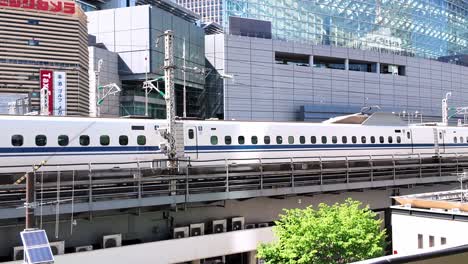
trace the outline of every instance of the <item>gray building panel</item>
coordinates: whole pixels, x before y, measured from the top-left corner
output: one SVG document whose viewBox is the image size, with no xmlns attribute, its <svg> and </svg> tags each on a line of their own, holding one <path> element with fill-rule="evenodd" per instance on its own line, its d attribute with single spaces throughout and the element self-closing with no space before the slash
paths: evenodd
<svg viewBox="0 0 468 264">
<path fill-rule="evenodd" d="M 447 91 L 452 91 L 451 105 L 468 105 L 468 95 L 463 88 L 463 83 L 468 83 L 468 67 L 451 64 L 425 59 L 354 49 L 321 45 L 309 46 L 299 43 L 219 34 L 208 36 L 206 49 L 207 59 L 219 72 L 234 75 L 234 81 L 224 80 L 224 100 L 227 106 L 224 112 L 224 119 L 284 121 L 298 120 L 300 107 L 304 105 L 319 104 L 329 104 L 346 107 L 350 106 L 361 107 L 365 105 L 380 105 L 383 111 L 392 111 L 421 112 L 427 118 L 440 116 L 440 102 Z M 285 52 L 306 55 L 312 58 L 321 56 L 371 62 L 382 68 L 385 64 L 403 66 L 404 70 L 401 75 L 385 74 L 378 72 L 366 72 L 301 66 L 294 64 L 276 64 L 275 59 L 275 52 Z M 272 105 L 271 109 L 264 107 L 268 102 Z M 256 106 L 257 100 L 262 100 L 261 106 Z M 248 109 L 252 109 L 252 114 L 247 114 Z M 246 99 L 239 103 L 238 98 Z M 253 100 L 248 101 L 250 93 Z M 254 113 L 261 110 L 261 114 Z"/>
</svg>

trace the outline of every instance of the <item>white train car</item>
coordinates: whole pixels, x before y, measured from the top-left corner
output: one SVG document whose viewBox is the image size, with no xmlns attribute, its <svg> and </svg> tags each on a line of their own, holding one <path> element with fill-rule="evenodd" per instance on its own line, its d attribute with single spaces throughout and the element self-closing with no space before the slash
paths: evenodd
<svg viewBox="0 0 468 264">
<path fill-rule="evenodd" d="M 323 123 L 277 122 L 209 121 L 183 121 L 185 153 L 193 162 L 192 166 L 207 164 L 199 161 L 214 160 L 210 164 L 223 163 L 225 159 L 234 160 L 238 163 L 250 162 L 254 159 L 317 157 L 349 156 L 355 158 L 366 155 L 427 154 L 436 156 L 440 154 L 468 152 L 468 127 L 459 127 L 410 125 L 392 120 L 389 116 L 375 114 L 371 116 L 358 114 L 337 118 Z M 30 171 L 33 165 L 46 161 L 48 166 L 43 170 L 55 170 L 58 165 L 81 164 L 74 169 L 86 169 L 90 163 L 105 168 L 136 166 L 135 161 L 148 161 L 167 158 L 159 147 L 164 140 L 157 129 L 166 126 L 165 120 L 62 117 L 20 116 L 0 116 L 0 125 L 2 132 L 0 139 L 0 173 L 21 172 Z"/>
<path fill-rule="evenodd" d="M 0 116 L 1 135 L 0 142 L 0 173 L 31 171 L 33 165 L 37 165 L 44 161 L 50 167 L 44 167 L 45 170 L 56 170 L 57 166 L 71 164 L 82 164 L 75 169 L 86 169 L 88 164 L 109 163 L 100 168 L 112 168 L 119 165 L 114 164 L 129 162 L 131 167 L 136 165 L 132 162 L 138 161 L 165 158 L 159 149 L 160 136 L 157 129 L 163 122 L 159 120 L 90 118 L 70 117 L 17 116 L 16 116 Z"/>
</svg>

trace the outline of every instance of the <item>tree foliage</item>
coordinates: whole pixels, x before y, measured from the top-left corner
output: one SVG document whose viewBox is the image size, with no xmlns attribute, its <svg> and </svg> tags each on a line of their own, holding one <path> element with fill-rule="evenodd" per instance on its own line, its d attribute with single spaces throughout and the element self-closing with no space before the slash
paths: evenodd
<svg viewBox="0 0 468 264">
<path fill-rule="evenodd" d="M 385 248 L 385 230 L 381 231 L 381 220 L 376 220 L 376 215 L 367 207 L 363 208 L 361 203 L 348 198 L 344 203 L 330 206 L 321 203 L 316 210 L 310 206 L 305 209 L 298 209 L 284 210 L 285 214 L 281 215 L 273 230 L 278 240 L 271 244 L 263 244 L 258 247 L 258 257 L 262 259 L 269 264 L 288 264 L 311 263 L 318 264 L 347 263 L 382 256 Z"/>
</svg>

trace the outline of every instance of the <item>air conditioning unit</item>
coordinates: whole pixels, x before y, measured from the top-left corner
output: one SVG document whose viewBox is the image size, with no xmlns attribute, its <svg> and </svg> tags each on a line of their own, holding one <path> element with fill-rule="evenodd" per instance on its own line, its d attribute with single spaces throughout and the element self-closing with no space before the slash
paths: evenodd
<svg viewBox="0 0 468 264">
<path fill-rule="evenodd" d="M 205 259 L 205 262 L 203 263 L 216 264 L 222 264 L 226 263 L 226 257 L 224 256 L 220 256 L 216 257 Z"/>
<path fill-rule="evenodd" d="M 203 223 L 198 223 L 196 224 L 190 224 L 190 235 L 191 237 L 195 236 L 199 236 L 204 235 L 205 224 Z"/>
<path fill-rule="evenodd" d="M 267 223 L 258 223 L 257 226 L 259 228 L 267 227 L 270 225 Z"/>
<path fill-rule="evenodd" d="M 24 247 L 22 246 L 18 246 L 13 248 L 13 260 L 17 261 L 18 260 L 23 260 L 24 258 Z"/>
<path fill-rule="evenodd" d="M 244 228 L 245 218 L 243 217 L 235 217 L 231 218 L 231 226 L 230 224 L 231 231 L 236 231 L 245 229 Z"/>
<path fill-rule="evenodd" d="M 91 251 L 93 250 L 93 246 L 92 245 L 89 245 L 85 246 L 78 246 L 74 248 L 76 250 L 73 252 L 82 252 Z"/>
<path fill-rule="evenodd" d="M 256 225 L 254 224 L 245 224 L 245 229 L 252 229 L 256 228 Z"/>
<path fill-rule="evenodd" d="M 223 220 L 213 220 L 212 223 L 212 232 L 213 234 L 218 233 L 222 233 L 227 231 L 227 220 L 225 219 L 221 219 Z"/>
<path fill-rule="evenodd" d="M 189 236 L 189 227 L 187 226 L 183 226 L 185 227 L 181 227 L 175 228 L 173 230 L 173 237 L 174 239 L 181 238 L 185 238 Z"/>
<path fill-rule="evenodd" d="M 103 240 L 102 247 L 105 248 L 121 247 L 122 243 L 122 235 L 120 234 L 115 234 L 111 235 L 103 236 Z"/>
<path fill-rule="evenodd" d="M 65 241 L 57 241 L 55 242 L 50 242 L 50 245 L 52 253 L 54 256 L 57 255 L 63 255 L 65 250 Z"/>
</svg>

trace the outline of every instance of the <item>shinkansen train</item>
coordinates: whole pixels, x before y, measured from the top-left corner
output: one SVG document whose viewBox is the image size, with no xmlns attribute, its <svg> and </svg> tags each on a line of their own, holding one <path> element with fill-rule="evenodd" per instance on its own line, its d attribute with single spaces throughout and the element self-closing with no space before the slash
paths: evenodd
<svg viewBox="0 0 468 264">
<path fill-rule="evenodd" d="M 229 159 L 282 158 L 295 157 L 315 157 L 410 154 L 430 154 L 459 153 L 468 150 L 468 127 L 456 126 L 441 126 L 436 124 L 416 125 L 409 125 L 390 114 L 378 113 L 367 115 L 359 113 L 352 115 L 334 118 L 321 123 L 287 122 L 202 121 L 192 120 L 183 120 L 185 155 L 193 161 Z M 42 170 L 55 170 L 57 166 L 73 164 L 103 164 L 104 168 L 115 168 L 119 163 L 165 159 L 165 155 L 160 148 L 160 143 L 164 141 L 157 129 L 166 126 L 165 120 L 115 118 L 48 117 L 39 116 L 0 116 L 1 135 L 0 140 L 0 173 L 26 172 L 34 165 L 46 163 Z"/>
</svg>

